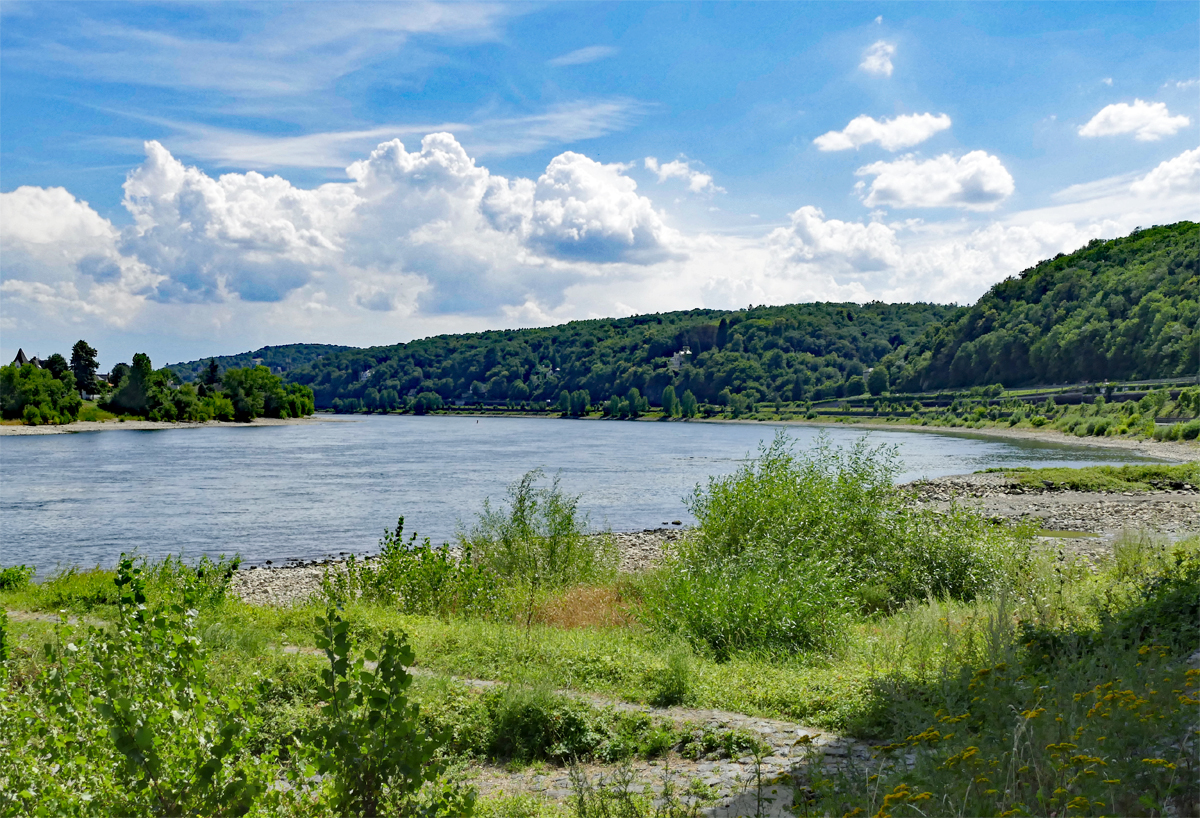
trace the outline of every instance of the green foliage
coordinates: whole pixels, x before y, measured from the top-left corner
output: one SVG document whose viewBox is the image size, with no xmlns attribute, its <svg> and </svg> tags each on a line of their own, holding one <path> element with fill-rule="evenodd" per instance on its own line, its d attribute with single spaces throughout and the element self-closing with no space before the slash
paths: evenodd
<svg viewBox="0 0 1200 818">
<path fill-rule="evenodd" d="M 409 614 L 474 617 L 489 615 L 497 611 L 500 593 L 496 574 L 486 567 L 474 563 L 469 545 L 456 553 L 447 545 L 433 547 L 428 538 L 418 544 L 416 532 L 404 539 L 402 516 L 393 531 L 386 531 L 380 542 L 380 553 L 374 561 L 360 562 L 352 555 L 343 568 L 325 572 L 322 589 L 327 600 L 339 605 L 357 598 L 394 607 Z"/>
<path fill-rule="evenodd" d="M 78 388 L 87 391 L 91 391 L 92 387 L 96 382 L 96 374 L 98 369 L 97 350 L 81 339 L 73 345 L 70 362 L 70 368 L 74 376 Z"/>
<path fill-rule="evenodd" d="M 323 344 L 288 344 L 290 345 L 269 346 L 235 355 L 213 357 L 167 365 L 184 382 L 205 382 L 209 384 L 220 384 L 220 374 L 229 369 L 254 367 L 261 364 L 273 372 L 286 372 L 307 366 L 330 354 L 351 350 L 351 347 Z"/>
<path fill-rule="evenodd" d="M 476 564 L 491 571 L 507 582 L 534 590 L 554 589 L 610 576 L 617 566 L 615 549 L 607 538 L 587 536 L 586 520 L 578 512 L 578 497 L 564 494 L 556 477 L 548 487 L 538 487 L 537 482 L 545 476 L 539 468 L 527 473 L 509 488 L 506 506 L 495 508 L 487 499 L 476 524 L 468 531 L 459 532 L 460 545 L 469 551 Z"/>
<path fill-rule="evenodd" d="M 1197 333 L 1200 301 L 1200 225 L 1186 221 L 1134 232 L 1127 237 L 1108 241 L 1095 240 L 1074 253 L 1043 262 L 994 286 L 974 307 L 941 326 L 933 326 L 911 345 L 885 360 L 893 369 L 893 380 L 910 390 L 976 385 L 999 381 L 1009 385 L 1138 379 L 1194 375 L 1200 365 Z"/>
<path fill-rule="evenodd" d="M 909 508 L 894 487 L 897 462 L 892 450 L 868 448 L 864 438 L 848 450 L 835 449 L 823 438 L 811 453 L 797 455 L 791 440 L 783 432 L 733 475 L 711 479 L 706 487 L 697 487 L 689 505 L 698 522 L 697 532 L 672 554 L 657 587 L 648 595 L 648 614 L 657 627 L 681 635 L 723 659 L 744 648 L 786 652 L 830 648 L 837 642 L 855 609 L 890 608 L 910 599 L 928 596 L 968 599 L 1003 578 L 1019 547 L 1011 536 L 957 507 L 944 516 Z"/>
<path fill-rule="evenodd" d="M 19 418 L 29 425 L 72 423 L 83 404 L 75 388 L 74 376 L 69 372 L 62 372 L 62 379 L 57 378 L 48 370 L 36 368 L 32 363 L 21 366 L 10 364 L 0 368 L 0 412 L 6 420 Z"/>
<path fill-rule="evenodd" d="M 26 588 L 35 573 L 34 566 L 17 565 L 0 568 L 0 591 L 17 591 Z"/>
<path fill-rule="evenodd" d="M 425 391 L 416 396 L 413 406 L 413 411 L 415 414 L 422 415 L 441 409 L 443 405 L 442 397 L 435 392 L 429 391 Z"/>
<path fill-rule="evenodd" d="M 253 756 L 245 750 L 256 723 L 242 707 L 246 690 L 213 690 L 207 680 L 207 655 L 197 635 L 198 588 L 185 584 L 182 602 L 150 613 L 145 606 L 145 578 L 132 559 L 123 555 L 115 583 L 120 590 L 116 621 L 110 629 L 89 628 L 81 633 L 63 623 L 45 650 L 46 664 L 38 683 L 4 693 L 8 706 L 0 709 L 0 812 L 36 815 L 244 815 L 266 794 L 273 775 L 270 756 Z"/>
<path fill-rule="evenodd" d="M 1175 465 L 1161 464 L 1109 466 L 1091 466 L 1079 468 L 1048 468 L 1038 469 L 1020 468 L 996 469 L 1025 486 L 1043 488 L 1050 490 L 1066 490 L 1096 492 L 1102 491 L 1111 492 L 1164 490 L 1179 489 L 1185 485 L 1200 486 L 1200 461 Z"/>
<path fill-rule="evenodd" d="M 411 674 L 406 670 L 416 659 L 404 636 L 388 631 L 378 651 L 368 650 L 355 659 L 348 623 L 331 607 L 324 618 L 318 618 L 317 646 L 324 651 L 330 666 L 322 671 L 321 720 L 305 732 L 296 750 L 308 765 L 306 770 L 323 776 L 322 785 L 331 811 L 337 815 L 413 815 L 427 812 L 438 815 L 470 815 L 474 795 L 447 783 L 431 797 L 429 786 L 439 780 L 440 766 L 434 761 L 439 743 L 421 727 L 418 707 L 410 701 Z"/>
<path fill-rule="evenodd" d="M 251 368 L 226 370 L 223 379 L 224 390 L 234 409 L 234 419 L 243 422 L 259 417 L 286 418 L 307 416 L 314 411 L 311 390 L 296 384 L 285 385 L 280 377 L 271 373 L 264 365 Z"/>
<path fill-rule="evenodd" d="M 960 309 L 929 304 L 813 304 L 757 308 L 736 312 L 702 310 L 574 322 L 556 327 L 441 336 L 390 346 L 332 352 L 304 367 L 286 372 L 289 380 L 312 386 L 317 406 L 345 412 L 402 409 L 384 395 L 429 391 L 448 399 L 557 401 L 564 390 L 569 397 L 584 389 L 597 400 L 615 395 L 628 401 L 631 387 L 651 405 L 661 405 L 663 392 L 670 385 L 678 396 L 690 390 L 696 400 L 714 403 L 722 389 L 756 402 L 781 397 L 785 400 L 840 396 L 846 380 L 859 374 L 931 324 L 956 316 Z M 671 357 L 686 346 L 693 352 L 678 373 L 670 368 Z M 648 410 L 631 402 L 625 417 Z M 622 417 L 618 406 L 609 415 Z"/>
</svg>

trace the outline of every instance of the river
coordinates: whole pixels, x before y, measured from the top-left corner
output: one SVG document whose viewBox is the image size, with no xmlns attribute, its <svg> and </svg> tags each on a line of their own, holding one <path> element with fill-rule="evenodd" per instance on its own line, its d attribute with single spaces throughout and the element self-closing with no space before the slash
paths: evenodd
<svg viewBox="0 0 1200 818">
<path fill-rule="evenodd" d="M 730 473 L 780 428 L 771 424 L 642 423 L 514 418 L 363 416 L 305 425 L 148 431 L 119 430 L 77 434 L 0 437 L 0 565 L 34 564 L 42 575 L 60 565 L 112 566 L 123 550 L 151 556 L 238 553 L 249 563 L 373 551 L 383 531 L 404 514 L 407 528 L 438 541 L 452 539 L 458 524 L 472 522 L 486 497 L 502 500 L 507 486 L 535 467 L 560 476 L 562 488 L 578 496 L 594 527 L 621 531 L 656 527 L 674 521 L 689 522 L 684 497 L 710 476 Z M 1142 462 L 1147 459 L 1125 451 L 972 436 L 894 431 L 870 431 L 872 444 L 895 446 L 902 466 L 901 481 L 968 472 L 990 467 Z M 809 448 L 822 430 L 836 446 L 852 444 L 864 431 L 846 427 L 787 426 L 799 449 Z"/>
</svg>

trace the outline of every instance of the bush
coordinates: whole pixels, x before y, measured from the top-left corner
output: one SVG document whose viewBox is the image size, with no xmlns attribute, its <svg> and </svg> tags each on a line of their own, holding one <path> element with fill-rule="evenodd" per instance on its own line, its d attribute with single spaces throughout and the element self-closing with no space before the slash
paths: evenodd
<svg viewBox="0 0 1200 818">
<path fill-rule="evenodd" d="M 16 591 L 27 587 L 35 572 L 35 568 L 31 566 L 19 565 L 0 568 L 0 591 Z"/>
<path fill-rule="evenodd" d="M 837 641 L 849 617 L 866 609 L 891 608 L 909 599 L 931 596 L 967 600 L 1009 574 L 1019 551 L 1019 538 L 986 524 L 981 518 L 956 507 L 944 516 L 909 508 L 892 483 L 899 470 L 894 450 L 869 448 L 863 438 L 848 450 L 836 449 L 823 437 L 811 453 L 796 455 L 792 440 L 782 433 L 755 458 L 729 477 L 711 478 L 706 487 L 697 487 L 688 506 L 698 522 L 695 536 L 684 541 L 666 562 L 658 582 L 647 595 L 647 611 L 654 625 L 710 649 L 722 660 L 738 649 L 755 648 L 784 652 L 828 648 Z"/>
<path fill-rule="evenodd" d="M 326 571 L 322 585 L 323 593 L 330 603 L 341 604 L 359 598 L 396 607 L 409 614 L 448 616 L 482 616 L 495 612 L 499 595 L 497 577 L 490 569 L 474 563 L 469 547 L 456 554 L 446 545 L 434 548 L 428 538 L 418 545 L 415 531 L 406 541 L 403 535 L 404 520 L 401 516 L 394 531 L 385 531 L 378 559 L 361 564 L 352 555 L 342 570 Z"/>
<path fill-rule="evenodd" d="M 564 494 L 556 477 L 549 487 L 539 488 L 535 483 L 543 477 L 543 471 L 536 469 L 525 474 L 521 480 L 509 487 L 507 507 L 494 508 L 487 499 L 475 527 L 459 533 L 460 545 L 475 563 L 530 595 L 528 614 L 532 615 L 533 596 L 540 592 L 611 577 L 615 573 L 617 553 L 609 537 L 587 536 L 586 519 L 578 513 L 578 497 Z"/>
</svg>

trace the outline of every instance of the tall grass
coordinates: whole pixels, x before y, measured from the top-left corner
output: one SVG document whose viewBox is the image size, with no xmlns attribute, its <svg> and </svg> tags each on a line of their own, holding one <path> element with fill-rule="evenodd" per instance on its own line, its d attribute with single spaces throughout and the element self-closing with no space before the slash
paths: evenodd
<svg viewBox="0 0 1200 818">
<path fill-rule="evenodd" d="M 792 439 L 782 432 L 733 475 L 713 478 L 696 490 L 688 505 L 699 522 L 694 536 L 684 541 L 667 560 L 658 584 L 647 593 L 647 613 L 656 627 L 681 635 L 722 659 L 745 649 L 782 653 L 833 648 L 856 616 L 894 609 L 908 600 L 930 597 L 967 600 L 1009 578 L 1028 549 L 1030 540 L 1023 532 L 1000 528 L 959 507 L 943 515 L 912 509 L 893 485 L 899 469 L 894 449 L 870 447 L 864 437 L 848 449 L 836 448 L 824 437 L 811 452 L 796 453 Z"/>
</svg>

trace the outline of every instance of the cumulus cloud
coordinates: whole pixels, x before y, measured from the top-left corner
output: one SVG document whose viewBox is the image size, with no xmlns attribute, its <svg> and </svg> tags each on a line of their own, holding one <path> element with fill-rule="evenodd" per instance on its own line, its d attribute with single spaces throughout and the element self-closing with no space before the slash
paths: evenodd
<svg viewBox="0 0 1200 818">
<path fill-rule="evenodd" d="M 1191 121 L 1185 115 L 1172 116 L 1164 102 L 1148 103 L 1136 98 L 1133 104 L 1119 103 L 1109 105 L 1100 110 L 1096 115 L 1078 130 L 1080 136 L 1093 137 L 1134 133 L 1137 141 L 1156 141 L 1164 137 L 1172 136 Z"/>
<path fill-rule="evenodd" d="M 857 170 L 855 175 L 875 177 L 868 187 L 861 181 L 858 188 L 867 190 L 862 200 L 868 207 L 889 206 L 899 208 L 926 207 L 955 207 L 968 210 L 983 211 L 994 209 L 1014 191 L 1014 180 L 998 158 L 983 151 L 972 151 L 957 159 L 949 154 L 923 161 L 909 155 L 891 162 L 875 162 Z"/>
<path fill-rule="evenodd" d="M 547 61 L 548 65 L 558 67 L 585 64 L 591 63 L 614 55 L 619 51 L 615 47 L 595 45 L 578 49 Z"/>
<path fill-rule="evenodd" d="M 859 67 L 870 74 L 890 77 L 893 72 L 893 64 L 891 59 L 896 49 L 894 44 L 879 40 L 870 46 L 865 53 Z"/>
<path fill-rule="evenodd" d="M 1143 177 L 1135 181 L 1131 186 L 1132 192 L 1141 197 L 1154 198 L 1183 195 L 1200 196 L 1200 147 L 1184 152 L 1177 157 L 1164 161 Z"/>
<path fill-rule="evenodd" d="M 536 184 L 531 223 L 531 239 L 534 244 L 560 256 L 599 262 L 627 262 L 646 264 L 669 257 L 669 231 L 649 199 L 636 193 L 636 182 L 623 174 L 624 166 L 600 163 L 580 154 L 568 152 L 554 158 Z"/>
<path fill-rule="evenodd" d="M 837 151 L 857 148 L 870 143 L 877 143 L 886 150 L 893 151 L 917 145 L 939 132 L 951 128 L 951 119 L 947 114 L 921 114 L 905 115 L 879 121 L 865 114 L 854 118 L 842 131 L 831 131 L 814 139 L 814 144 L 822 151 Z"/>
<path fill-rule="evenodd" d="M 660 183 L 676 178 L 685 181 L 690 191 L 694 193 L 701 193 L 724 192 L 723 188 L 715 185 L 711 175 L 691 168 L 687 160 L 680 159 L 665 163 L 661 163 L 654 157 L 645 157 L 644 162 L 644 167 L 656 174 Z"/>
</svg>

